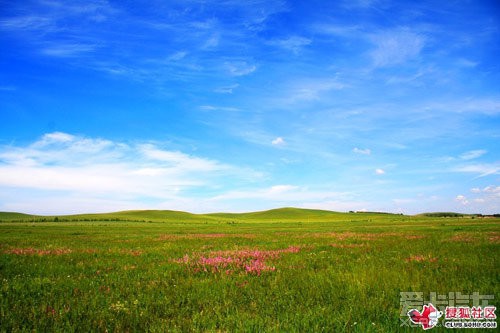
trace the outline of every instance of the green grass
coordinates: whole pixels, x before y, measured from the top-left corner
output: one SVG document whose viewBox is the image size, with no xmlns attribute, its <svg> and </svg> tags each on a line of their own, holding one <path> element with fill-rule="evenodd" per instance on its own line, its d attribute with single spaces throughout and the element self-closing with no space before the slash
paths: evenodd
<svg viewBox="0 0 500 333">
<path fill-rule="evenodd" d="M 8 212 L 0 212 L 0 221 L 4 221 L 21 220 L 28 220 L 35 217 L 33 215 L 23 214 L 24 213 Z"/>
<path fill-rule="evenodd" d="M 104 214 L 60 216 L 58 222 L 29 222 L 44 219 L 53 221 L 54 217 L 29 216 L 0 214 L 0 256 L 0 332 L 32 331 L 102 331 L 119 332 L 128 331 L 179 332 L 194 331 L 225 332 L 416 332 L 421 328 L 400 327 L 400 291 L 437 292 L 441 294 L 456 291 L 467 294 L 477 291 L 496 296 L 490 303 L 498 306 L 499 288 L 499 219 L 448 218 L 370 213 L 344 213 L 286 208 L 272 211 L 238 214 L 211 214 L 201 215 L 168 211 L 133 211 Z M 247 273 L 247 266 L 259 268 Z M 446 331 L 438 326 L 433 332 Z M 27 222 L 8 222 L 23 219 Z"/>
</svg>

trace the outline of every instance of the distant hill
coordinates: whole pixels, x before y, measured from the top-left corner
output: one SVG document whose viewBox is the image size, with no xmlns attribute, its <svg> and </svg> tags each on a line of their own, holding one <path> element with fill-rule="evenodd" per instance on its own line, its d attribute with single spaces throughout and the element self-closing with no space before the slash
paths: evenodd
<svg viewBox="0 0 500 333">
<path fill-rule="evenodd" d="M 138 210 L 122 211 L 109 213 L 45 216 L 6 212 L 0 212 L 0 221 L 32 221 L 36 222 L 51 221 L 133 221 L 173 222 L 177 221 L 184 222 L 196 222 L 211 221 L 232 222 L 236 220 L 241 221 L 301 221 L 301 222 L 337 219 L 348 214 L 330 211 L 294 208 L 280 208 L 264 211 L 241 213 L 226 213 L 194 214 L 180 211 L 164 210 Z"/>
<path fill-rule="evenodd" d="M 457 213 L 453 212 L 433 212 L 429 213 L 425 213 L 419 215 L 421 216 L 434 217 L 462 217 L 466 215 L 466 214 Z"/>
<path fill-rule="evenodd" d="M 205 216 L 229 219 L 248 220 L 259 220 L 266 221 L 273 220 L 271 221 L 282 220 L 291 221 L 298 220 L 304 221 L 311 220 L 323 220 L 329 217 L 337 217 L 346 213 L 342 213 L 324 210 L 320 210 L 306 209 L 286 207 L 287 208 L 281 208 L 262 211 L 243 213 L 219 213 L 207 214 Z"/>
<path fill-rule="evenodd" d="M 324 210 L 308 209 L 287 207 L 262 211 L 242 213 L 223 213 L 195 214 L 181 211 L 163 210 L 132 210 L 107 213 L 85 214 L 46 216 L 25 214 L 13 212 L 0 212 L 0 221 L 21 221 L 44 222 L 53 221 L 57 222 L 68 221 L 117 221 L 162 222 L 225 222 L 230 223 L 238 221 L 269 222 L 303 222 L 340 221 L 351 221 L 394 218 L 400 218 L 401 214 L 393 214 L 381 212 L 351 212 L 347 213 Z M 439 212 L 435 213 L 426 213 L 418 215 L 434 218 L 439 217 L 464 217 L 469 215 L 450 212 Z"/>
<path fill-rule="evenodd" d="M 21 220 L 30 219 L 36 216 L 32 215 L 14 212 L 0 212 L 0 221 L 5 220 Z"/>
<path fill-rule="evenodd" d="M 81 220 L 114 220 L 137 221 L 167 221 L 190 220 L 196 220 L 202 218 L 200 215 L 180 211 L 164 210 L 131 210 L 127 211 L 122 211 L 109 213 L 93 214 L 85 214 L 69 215 L 59 216 L 60 219 Z"/>
<path fill-rule="evenodd" d="M 482 217 L 499 218 L 500 214 L 482 215 L 484 214 L 466 214 L 451 212 L 433 212 L 431 213 L 427 213 L 419 214 L 419 216 L 436 217 Z"/>
<path fill-rule="evenodd" d="M 196 215 L 191 213 L 163 210 L 138 210 L 134 211 L 124 211 L 108 213 L 83 214 L 67 215 L 54 215 L 48 216 L 36 215 L 8 212 L 0 212 L 0 221 L 31 221 L 29 220 L 38 221 L 97 221 L 95 220 L 104 221 L 108 220 L 133 221 L 141 221 L 145 220 L 152 221 L 156 221 L 186 219 L 193 219 Z"/>
<path fill-rule="evenodd" d="M 178 221 L 185 222 L 219 221 L 226 222 L 246 220 L 276 221 L 278 220 L 289 221 L 294 221 L 323 220 L 329 217 L 337 217 L 344 213 L 340 213 L 329 211 L 292 208 L 282 208 L 265 211 L 242 213 L 223 213 L 201 214 L 194 214 L 180 211 L 164 210 L 137 210 L 123 211 L 108 213 L 61 215 L 46 216 L 7 212 L 0 212 L 0 221 L 32 221 L 36 222 L 51 221 L 157 221 L 172 222 Z"/>
</svg>

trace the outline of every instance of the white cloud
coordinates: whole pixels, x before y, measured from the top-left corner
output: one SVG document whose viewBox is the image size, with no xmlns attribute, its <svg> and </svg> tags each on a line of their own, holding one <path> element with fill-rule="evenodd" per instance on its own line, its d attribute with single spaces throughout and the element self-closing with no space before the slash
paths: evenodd
<svg viewBox="0 0 500 333">
<path fill-rule="evenodd" d="M 361 30 L 359 26 L 355 25 L 351 25 L 351 26 L 343 24 L 342 25 L 328 24 L 318 24 L 313 27 L 315 32 L 323 34 L 338 36 L 343 37 L 351 37 L 360 36 Z"/>
<path fill-rule="evenodd" d="M 457 201 L 463 205 L 468 205 L 469 203 L 468 199 L 465 196 L 461 195 L 457 195 L 455 199 Z"/>
<path fill-rule="evenodd" d="M 32 31 L 44 35 L 69 30 L 67 20 L 71 19 L 80 21 L 103 22 L 109 17 L 119 13 L 116 9 L 110 5 L 109 1 L 101 0 L 97 0 L 81 3 L 77 2 L 57 1 L 41 1 L 36 4 L 41 7 L 31 6 L 37 9 L 32 11 L 31 15 L 26 7 L 22 12 L 29 12 L 26 15 L 6 18 L 0 21 L 0 28 L 10 30 Z"/>
<path fill-rule="evenodd" d="M 477 213 L 492 214 L 500 212 L 500 186 L 496 185 L 490 185 L 483 188 L 477 187 L 470 189 L 470 196 L 466 196 L 461 194 L 455 197 L 455 202 L 459 203 L 461 208 L 467 207 L 466 211 L 470 213 Z"/>
<path fill-rule="evenodd" d="M 404 205 L 414 203 L 418 200 L 414 198 L 394 198 L 396 199 L 392 199 L 392 203 L 393 201 L 397 206 Z"/>
<path fill-rule="evenodd" d="M 285 96 L 278 102 L 287 104 L 305 101 L 319 100 L 322 94 L 334 90 L 340 90 L 345 89 L 346 85 L 340 82 L 335 78 L 308 78 L 304 79 L 296 79 L 292 85 L 285 90 Z"/>
<path fill-rule="evenodd" d="M 481 113 L 489 115 L 495 115 L 500 113 L 500 99 L 471 99 L 455 105 L 454 111 L 459 112 L 470 112 Z"/>
<path fill-rule="evenodd" d="M 269 44 L 278 46 L 285 49 L 292 51 L 294 54 L 298 54 L 304 47 L 311 44 L 313 42 L 310 39 L 298 36 L 291 36 L 291 37 L 284 39 L 271 41 Z"/>
<path fill-rule="evenodd" d="M 226 61 L 225 66 L 230 75 L 235 76 L 243 76 L 248 75 L 254 72 L 257 68 L 257 66 L 246 61 L 230 61 L 232 62 L 227 62 Z"/>
<path fill-rule="evenodd" d="M 79 56 L 83 53 L 87 53 L 91 52 L 95 50 L 97 46 L 96 45 L 88 44 L 74 43 L 68 44 L 65 43 L 61 44 L 53 44 L 42 49 L 41 52 L 46 55 L 50 56 L 59 57 L 70 57 Z"/>
<path fill-rule="evenodd" d="M 483 192 L 490 193 L 500 194 L 500 186 L 495 186 L 491 185 L 486 187 L 483 189 Z"/>
<path fill-rule="evenodd" d="M 423 108 L 426 112 L 433 111 L 437 111 L 459 113 L 472 113 L 490 115 L 496 115 L 500 113 L 500 99 L 495 97 L 484 97 L 482 98 L 465 98 L 458 100 L 454 99 L 447 102 L 438 102 L 432 103 L 428 105 Z"/>
<path fill-rule="evenodd" d="M 472 68 L 476 67 L 479 63 L 474 61 L 468 60 L 470 59 L 461 58 L 456 62 L 459 66 L 468 68 Z"/>
<path fill-rule="evenodd" d="M 469 173 L 478 174 L 475 178 L 480 178 L 496 174 L 500 174 L 500 165 L 497 163 L 493 164 L 472 164 L 460 166 L 458 166 L 452 169 L 453 172 Z"/>
<path fill-rule="evenodd" d="M 259 202 L 262 201 L 282 202 L 287 205 L 291 205 L 299 207 L 308 204 L 313 204 L 319 201 L 324 201 L 350 197 L 350 193 L 345 193 L 310 189 L 306 187 L 297 186 L 288 184 L 276 185 L 264 188 L 259 188 L 237 191 L 230 191 L 215 197 L 211 200 L 218 201 L 251 200 Z"/>
<path fill-rule="evenodd" d="M 381 1 L 377 0 L 348 0 L 346 1 L 342 1 L 342 5 L 349 9 L 353 9 L 357 8 L 368 9 L 372 7 L 374 7 Z"/>
<path fill-rule="evenodd" d="M 211 49 L 217 47 L 219 44 L 219 35 L 217 34 L 215 34 L 213 35 L 205 41 L 202 48 L 205 49 Z"/>
<path fill-rule="evenodd" d="M 190 156 L 181 152 L 161 150 L 152 144 L 144 144 L 138 146 L 138 151 L 148 159 L 154 161 L 165 162 L 167 166 L 172 166 L 183 171 L 198 171 L 202 172 L 219 171 L 227 169 L 228 167 L 219 163 L 219 162 L 207 159 Z"/>
<path fill-rule="evenodd" d="M 23 16 L 7 18 L 0 21 L 0 28 L 7 30 L 17 30 L 50 31 L 54 29 L 54 23 L 51 18 L 34 15 L 26 15 L 28 16 Z"/>
<path fill-rule="evenodd" d="M 365 155 L 369 155 L 371 154 L 371 150 L 366 148 L 367 149 L 362 149 L 355 147 L 352 151 L 357 154 Z"/>
<path fill-rule="evenodd" d="M 283 145 L 286 143 L 284 139 L 282 137 L 278 137 L 271 142 L 274 145 L 278 145 L 276 146 Z"/>
<path fill-rule="evenodd" d="M 480 195 L 486 196 L 491 198 L 495 197 L 500 198 L 500 186 L 490 185 L 483 188 L 484 189 L 477 188 L 473 188 L 472 187 L 471 192 L 475 194 Z"/>
<path fill-rule="evenodd" d="M 180 199 L 184 195 L 196 189 L 196 194 L 207 188 L 219 186 L 226 181 L 250 182 L 258 178 L 259 174 L 246 168 L 239 168 L 221 163 L 215 160 L 194 156 L 178 151 L 166 150 L 152 143 L 128 144 L 95 138 L 88 138 L 60 132 L 45 134 L 41 139 L 28 146 L 0 146 L 0 192 L 11 193 L 22 191 L 30 191 L 31 195 L 21 196 L 10 195 L 2 200 L 2 207 L 12 207 L 16 205 L 33 206 L 27 212 L 47 212 L 49 207 L 42 207 L 35 198 L 40 195 L 63 200 L 73 196 L 72 202 L 78 197 L 87 198 L 92 202 L 99 202 L 100 198 L 113 198 L 116 207 L 121 207 L 145 197 L 150 198 L 154 202 Z M 95 211 L 102 211 L 97 205 Z M 131 203 L 130 209 L 137 207 Z M 66 212 L 61 208 L 60 213 Z"/>
<path fill-rule="evenodd" d="M 283 194 L 284 193 L 294 191 L 299 189 L 299 187 L 298 186 L 288 185 L 275 185 L 270 188 L 268 192 L 269 193 L 273 195 Z"/>
<path fill-rule="evenodd" d="M 470 190 L 472 198 L 467 198 L 462 195 L 458 195 L 455 200 L 459 202 L 464 205 L 468 205 L 477 212 L 482 212 L 487 211 L 493 213 L 497 213 L 500 209 L 500 186 L 494 185 L 490 185 L 481 189 L 477 187 Z"/>
<path fill-rule="evenodd" d="M 232 94 L 235 89 L 239 87 L 239 84 L 231 84 L 233 85 L 223 86 L 215 89 L 214 92 L 224 94 Z"/>
<path fill-rule="evenodd" d="M 366 211 L 376 211 L 383 210 L 378 208 L 372 203 L 364 201 L 342 200 L 327 200 L 323 201 L 308 203 L 297 206 L 301 208 L 318 209 L 336 211 L 342 212 L 353 211 L 361 212 Z"/>
<path fill-rule="evenodd" d="M 240 109 L 233 107 L 214 106 L 212 105 L 203 105 L 199 107 L 201 108 L 199 109 L 206 111 L 224 111 L 233 112 L 240 111 Z"/>
<path fill-rule="evenodd" d="M 425 45 L 425 39 L 422 35 L 413 32 L 405 28 L 398 29 L 380 32 L 371 36 L 371 41 L 375 44 L 375 48 L 371 54 L 373 62 L 376 67 L 390 66 L 400 64 L 418 56 Z"/>
<path fill-rule="evenodd" d="M 460 155 L 460 158 L 464 160 L 469 160 L 478 158 L 487 153 L 487 151 L 482 149 L 480 150 L 474 150 L 468 151 Z"/>
<path fill-rule="evenodd" d="M 170 55 L 167 59 L 167 61 L 178 61 L 184 59 L 187 55 L 188 53 L 185 51 L 179 51 Z"/>
<path fill-rule="evenodd" d="M 375 174 L 377 175 L 381 175 L 385 174 L 385 171 L 382 169 L 378 168 L 375 170 Z"/>
<path fill-rule="evenodd" d="M 61 143 L 69 142 L 74 140 L 75 138 L 74 136 L 66 133 L 60 132 L 54 132 L 52 133 L 44 134 L 41 140 L 37 141 L 36 145 L 44 146 L 48 144 L 60 142 Z"/>
</svg>

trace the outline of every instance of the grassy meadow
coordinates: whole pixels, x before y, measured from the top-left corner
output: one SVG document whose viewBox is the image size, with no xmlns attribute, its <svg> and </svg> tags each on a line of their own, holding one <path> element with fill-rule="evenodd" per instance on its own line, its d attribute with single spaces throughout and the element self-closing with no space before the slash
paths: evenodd
<svg viewBox="0 0 500 333">
<path fill-rule="evenodd" d="M 198 215 L 167 211 L 136 211 L 102 214 L 44 217 L 10 213 L 0 213 L 0 332 L 36 332 L 137 332 L 418 332 L 421 328 L 401 326 L 400 292 L 412 291 L 471 294 L 476 291 L 496 297 L 490 303 L 499 307 L 500 289 L 500 219 L 490 218 L 409 216 L 373 213 L 339 213 L 288 208 L 255 213 Z M 432 332 L 446 331 L 443 327 L 435 327 Z"/>
</svg>

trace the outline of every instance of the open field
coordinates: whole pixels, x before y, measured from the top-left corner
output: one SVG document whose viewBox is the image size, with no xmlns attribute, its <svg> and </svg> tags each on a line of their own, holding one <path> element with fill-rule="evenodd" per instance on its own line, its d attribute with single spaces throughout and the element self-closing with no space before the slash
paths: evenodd
<svg viewBox="0 0 500 333">
<path fill-rule="evenodd" d="M 450 218 L 366 213 L 345 213 L 292 209 L 242 214 L 219 214 L 197 215 L 180 212 L 158 211 L 139 211 L 108 214 L 77 215 L 46 218 L 46 222 L 32 222 L 43 218 L 16 214 L 0 214 L 0 331 L 20 331 L 123 331 L 184 332 L 188 331 L 255 332 L 418 332 L 421 328 L 401 327 L 400 292 L 419 291 L 428 296 L 430 292 L 495 295 L 488 303 L 499 306 L 500 288 L 500 219 L 463 217 Z M 442 327 L 435 327 L 432 332 L 447 331 Z"/>
</svg>

